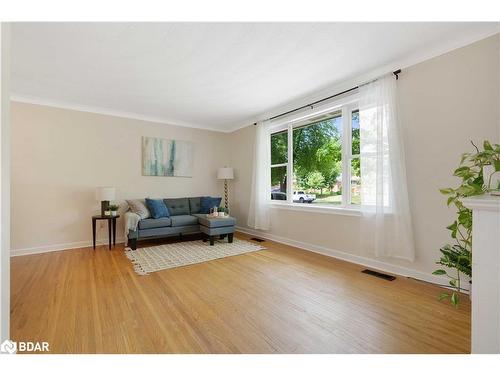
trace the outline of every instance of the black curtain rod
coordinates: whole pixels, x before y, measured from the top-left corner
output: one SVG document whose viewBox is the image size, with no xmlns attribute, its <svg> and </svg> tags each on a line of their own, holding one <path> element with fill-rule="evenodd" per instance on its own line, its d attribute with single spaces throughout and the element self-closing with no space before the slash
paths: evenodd
<svg viewBox="0 0 500 375">
<path fill-rule="evenodd" d="M 308 104 L 294 109 L 274 116 L 269 118 L 268 120 L 272 120 L 286 115 L 297 111 L 311 107 L 312 107 L 317 104 L 328 100 L 339 96 L 355 90 L 359 88 L 359 85 L 327 97 Z M 393 71 L 394 77 L 395 75 L 396 80 L 398 80 L 401 69 L 397 69 L 399 70 Z M 255 126 L 258 123 L 254 123 Z"/>
</svg>

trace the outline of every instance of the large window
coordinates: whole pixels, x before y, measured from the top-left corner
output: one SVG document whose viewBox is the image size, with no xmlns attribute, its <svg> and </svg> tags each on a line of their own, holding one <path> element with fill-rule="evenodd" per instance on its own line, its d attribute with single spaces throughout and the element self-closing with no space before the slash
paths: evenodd
<svg viewBox="0 0 500 375">
<path fill-rule="evenodd" d="M 308 204 L 318 206 L 325 206 L 330 205 L 341 206 L 359 205 L 361 181 L 360 170 L 359 143 L 360 132 L 359 127 L 359 112 L 355 105 L 349 104 L 318 115 L 281 125 L 279 131 L 271 133 L 271 199 L 296 204 Z"/>
</svg>

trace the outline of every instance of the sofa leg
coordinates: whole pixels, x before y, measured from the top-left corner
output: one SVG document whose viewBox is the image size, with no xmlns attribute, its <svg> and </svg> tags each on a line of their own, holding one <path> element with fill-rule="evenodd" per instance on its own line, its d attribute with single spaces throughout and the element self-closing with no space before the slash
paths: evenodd
<svg viewBox="0 0 500 375">
<path fill-rule="evenodd" d="M 137 248 L 137 239 L 133 239 L 129 240 L 130 244 L 130 248 L 133 250 L 136 250 Z"/>
<path fill-rule="evenodd" d="M 210 236 L 209 238 L 210 242 L 210 246 L 214 246 L 214 236 Z"/>
<path fill-rule="evenodd" d="M 233 243 L 233 235 L 234 235 L 233 233 L 229 233 L 228 236 L 228 243 Z"/>
</svg>

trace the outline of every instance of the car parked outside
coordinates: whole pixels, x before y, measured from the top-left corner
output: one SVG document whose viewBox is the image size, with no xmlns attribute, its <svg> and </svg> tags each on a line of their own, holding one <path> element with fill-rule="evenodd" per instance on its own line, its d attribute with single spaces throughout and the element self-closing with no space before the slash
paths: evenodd
<svg viewBox="0 0 500 375">
<path fill-rule="evenodd" d="M 311 203 L 316 199 L 316 195 L 314 194 L 307 194 L 303 191 L 294 191 L 293 194 L 292 199 L 293 197 L 293 202 L 300 203 Z"/>
<path fill-rule="evenodd" d="M 271 195 L 271 199 L 274 200 L 287 200 L 286 195 L 286 193 L 280 192 L 272 192 Z"/>
</svg>

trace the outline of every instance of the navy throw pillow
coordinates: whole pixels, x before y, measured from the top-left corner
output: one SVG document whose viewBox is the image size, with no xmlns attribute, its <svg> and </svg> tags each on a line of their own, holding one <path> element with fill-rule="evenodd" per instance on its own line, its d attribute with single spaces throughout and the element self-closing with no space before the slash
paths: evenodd
<svg viewBox="0 0 500 375">
<path fill-rule="evenodd" d="M 151 214 L 152 218 L 156 219 L 164 217 L 169 217 L 170 215 L 168 209 L 162 199 L 152 199 L 146 198 L 145 201 L 148 208 Z"/>
<path fill-rule="evenodd" d="M 222 198 L 218 197 L 201 197 L 200 202 L 200 213 L 204 214 L 208 214 L 210 213 L 210 209 L 214 207 L 219 207 L 221 202 Z"/>
</svg>

